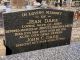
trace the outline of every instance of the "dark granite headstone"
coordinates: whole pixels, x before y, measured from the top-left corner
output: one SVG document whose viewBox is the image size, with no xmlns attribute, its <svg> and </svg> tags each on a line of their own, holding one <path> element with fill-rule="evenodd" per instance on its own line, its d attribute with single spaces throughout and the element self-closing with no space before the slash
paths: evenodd
<svg viewBox="0 0 80 60">
<path fill-rule="evenodd" d="M 40 49 L 52 47 L 64 45 L 70 44 L 71 33 L 72 29 L 73 19 L 73 12 L 60 10 L 46 9 L 36 9 L 38 10 L 23 11 L 8 13 L 3 14 L 4 22 L 5 32 L 6 44 L 7 50 L 7 54 L 14 54 L 24 52 L 35 50 Z"/>
</svg>

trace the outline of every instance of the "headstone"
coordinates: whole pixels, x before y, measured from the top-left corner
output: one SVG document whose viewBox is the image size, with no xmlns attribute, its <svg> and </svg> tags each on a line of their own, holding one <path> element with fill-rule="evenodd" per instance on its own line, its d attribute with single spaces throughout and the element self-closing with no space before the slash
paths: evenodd
<svg viewBox="0 0 80 60">
<path fill-rule="evenodd" d="M 57 10 L 49 9 L 38 9 L 34 10 L 26 11 L 21 11 L 17 12 L 7 13 L 3 14 L 4 22 L 5 34 L 6 44 L 7 50 L 7 54 L 14 54 L 24 52 L 35 50 L 46 48 L 58 46 L 70 44 L 71 35 L 73 20 L 73 15 L 74 13 L 70 11 Z"/>
</svg>

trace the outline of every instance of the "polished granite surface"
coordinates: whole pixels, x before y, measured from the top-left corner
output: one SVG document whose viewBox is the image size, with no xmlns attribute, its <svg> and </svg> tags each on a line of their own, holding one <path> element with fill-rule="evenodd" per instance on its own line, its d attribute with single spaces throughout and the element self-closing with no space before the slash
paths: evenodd
<svg viewBox="0 0 80 60">
<path fill-rule="evenodd" d="M 18 54 L 8 56 L 2 57 L 1 56 L 0 60 L 80 60 L 80 21 L 75 21 L 73 24 L 72 35 L 71 40 L 71 44 L 69 45 L 62 46 L 49 48 L 45 49 L 32 51 Z"/>
</svg>

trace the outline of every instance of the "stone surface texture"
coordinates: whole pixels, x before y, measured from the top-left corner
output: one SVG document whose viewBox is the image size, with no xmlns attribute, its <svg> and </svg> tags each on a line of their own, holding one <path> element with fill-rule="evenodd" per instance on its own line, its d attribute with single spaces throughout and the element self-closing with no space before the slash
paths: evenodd
<svg viewBox="0 0 80 60">
<path fill-rule="evenodd" d="M 70 45 L 66 45 L 62 46 L 49 48 L 45 49 L 38 50 L 27 52 L 17 54 L 13 55 L 5 56 L 0 58 L 0 60 L 80 60 L 80 21 L 78 20 L 79 21 L 74 21 L 72 31 L 71 41 Z"/>
</svg>

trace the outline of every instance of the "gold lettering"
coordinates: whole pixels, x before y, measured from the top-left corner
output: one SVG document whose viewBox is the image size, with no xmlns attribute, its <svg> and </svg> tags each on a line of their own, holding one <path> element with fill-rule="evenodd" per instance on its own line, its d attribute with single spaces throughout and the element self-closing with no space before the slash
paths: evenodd
<svg viewBox="0 0 80 60">
<path fill-rule="evenodd" d="M 45 23 L 57 22 L 59 21 L 56 19 L 45 19 Z"/>
<path fill-rule="evenodd" d="M 28 15 L 31 16 L 40 14 L 44 14 L 44 11 L 39 11 L 33 12 L 35 11 L 31 12 L 28 12 Z"/>
<path fill-rule="evenodd" d="M 33 27 L 35 27 L 35 25 L 22 25 L 22 28 Z"/>
<path fill-rule="evenodd" d="M 19 36 L 24 34 L 23 33 L 15 33 L 15 36 Z"/>
<path fill-rule="evenodd" d="M 29 20 L 29 21 L 28 25 L 29 24 L 41 23 L 41 20 Z"/>
</svg>

